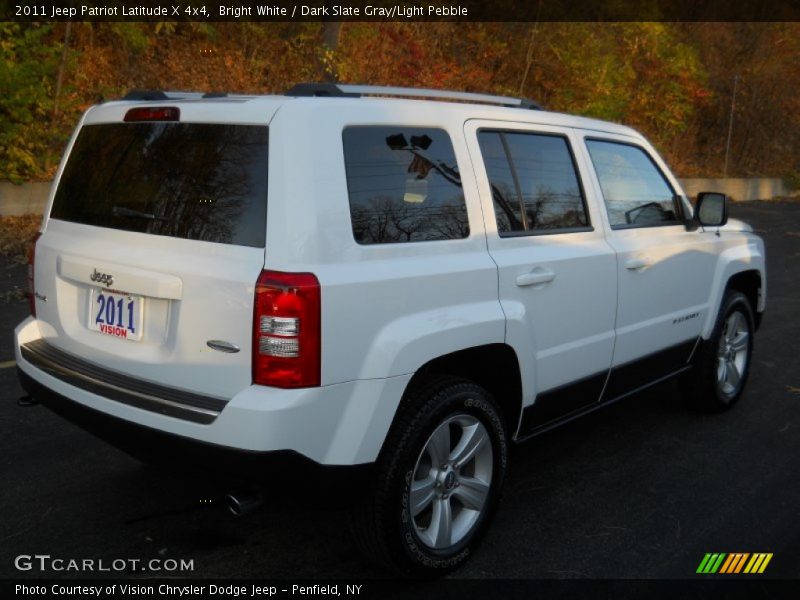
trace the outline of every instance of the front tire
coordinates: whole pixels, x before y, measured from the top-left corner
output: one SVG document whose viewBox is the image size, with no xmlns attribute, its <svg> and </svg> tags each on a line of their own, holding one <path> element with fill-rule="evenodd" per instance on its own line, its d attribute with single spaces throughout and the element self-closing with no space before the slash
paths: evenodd
<svg viewBox="0 0 800 600">
<path fill-rule="evenodd" d="M 754 320 L 751 306 L 746 296 L 740 292 L 730 289 L 724 297 L 712 335 L 699 352 L 694 368 L 684 380 L 684 393 L 687 404 L 691 407 L 706 412 L 720 412 L 731 408 L 741 396 L 748 379 L 753 345 Z"/>
<path fill-rule="evenodd" d="M 450 377 L 439 377 L 417 388 L 404 402 L 388 435 L 378 462 L 374 485 L 367 498 L 353 513 L 357 543 L 367 557 L 396 573 L 421 577 L 438 577 L 459 566 L 471 556 L 484 533 L 497 505 L 506 470 L 508 448 L 506 432 L 500 413 L 488 392 L 474 383 Z"/>
</svg>

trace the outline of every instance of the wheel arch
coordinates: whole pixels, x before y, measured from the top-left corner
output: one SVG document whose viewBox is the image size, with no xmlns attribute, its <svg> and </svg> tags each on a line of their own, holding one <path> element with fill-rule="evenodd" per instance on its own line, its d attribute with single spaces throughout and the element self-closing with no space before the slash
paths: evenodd
<svg viewBox="0 0 800 600">
<path fill-rule="evenodd" d="M 391 428 L 406 405 L 409 394 L 432 378 L 439 376 L 451 376 L 471 381 L 487 390 L 494 399 L 501 412 L 509 437 L 513 437 L 517 431 L 522 410 L 522 381 L 519 361 L 516 353 L 512 347 L 503 343 L 493 343 L 460 350 L 431 359 L 416 371 L 407 385 L 390 427 Z"/>
<path fill-rule="evenodd" d="M 724 297 L 728 290 L 733 289 L 744 293 L 751 305 L 755 321 L 754 326 L 759 327 L 766 302 L 766 276 L 765 259 L 763 243 L 758 237 L 745 244 L 736 244 L 729 247 L 720 254 L 716 269 L 711 286 L 707 315 L 701 333 L 702 339 L 707 340 L 711 334 L 716 321 L 718 312 Z"/>
<path fill-rule="evenodd" d="M 761 272 L 755 269 L 751 269 L 738 272 L 729 277 L 726 286 L 726 292 L 729 290 L 735 290 L 744 294 L 747 298 L 753 311 L 754 321 L 754 326 L 757 331 L 760 326 L 763 313 L 758 311 L 759 302 L 762 286 L 762 276 Z"/>
</svg>

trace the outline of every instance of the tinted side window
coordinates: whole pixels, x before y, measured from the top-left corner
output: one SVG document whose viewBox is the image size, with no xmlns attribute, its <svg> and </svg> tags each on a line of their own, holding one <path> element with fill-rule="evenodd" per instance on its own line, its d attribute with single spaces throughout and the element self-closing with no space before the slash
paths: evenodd
<svg viewBox="0 0 800 600">
<path fill-rule="evenodd" d="M 626 144 L 597 140 L 587 140 L 587 145 L 602 191 L 610 222 L 612 227 L 636 227 L 678 223 L 679 219 L 674 191 L 647 153 L 639 147 Z"/>
<path fill-rule="evenodd" d="M 50 217 L 80 224 L 187 239 L 264 248 L 267 199 L 268 129 L 264 126 L 205 124 L 174 122 L 88 124 L 81 129 L 73 147 L 55 195 Z"/>
<path fill-rule="evenodd" d="M 343 133 L 345 165 L 353 231 L 356 241 L 361 244 L 376 244 L 466 238 L 469 234 L 469 225 L 461 181 L 451 141 L 447 133 L 439 129 L 398 126 L 358 126 L 346 128 Z"/>
<path fill-rule="evenodd" d="M 577 173 L 567 140 L 561 136 L 497 131 L 482 131 L 477 135 L 490 182 L 499 234 L 524 231 L 543 232 L 587 227 L 589 222 Z"/>
</svg>

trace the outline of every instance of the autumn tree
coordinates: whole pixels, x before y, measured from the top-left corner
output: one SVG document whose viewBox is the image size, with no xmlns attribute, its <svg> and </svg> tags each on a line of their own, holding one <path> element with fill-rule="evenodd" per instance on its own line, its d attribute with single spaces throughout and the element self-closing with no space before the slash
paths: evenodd
<svg viewBox="0 0 800 600">
<path fill-rule="evenodd" d="M 710 23 L 684 24 L 657 22 L 422 23 L 414 22 L 273 23 L 125 22 L 73 23 L 68 36 L 65 24 L 0 23 L 0 178 L 16 180 L 51 177 L 64 144 L 82 111 L 98 102 L 116 98 L 133 88 L 245 93 L 281 93 L 297 82 L 335 80 L 342 82 L 438 88 L 524 96 L 540 101 L 546 108 L 625 123 L 638 128 L 651 139 L 680 175 L 719 175 L 723 170 L 725 143 L 730 122 L 734 78 L 738 82 L 728 169 L 730 175 L 790 175 L 800 173 L 800 100 L 794 92 L 800 82 L 800 26 L 796 23 Z M 603 8 L 614 13 L 614 1 Z"/>
</svg>

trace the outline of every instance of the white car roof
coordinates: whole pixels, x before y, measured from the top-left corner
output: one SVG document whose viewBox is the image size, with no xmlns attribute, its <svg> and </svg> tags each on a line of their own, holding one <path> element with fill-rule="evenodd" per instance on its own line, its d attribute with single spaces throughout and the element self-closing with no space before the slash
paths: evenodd
<svg viewBox="0 0 800 600">
<path fill-rule="evenodd" d="M 165 92 L 162 98 L 151 100 L 123 100 L 104 103 L 91 108 L 85 119 L 84 124 L 121 121 L 129 109 L 138 106 L 177 106 L 181 111 L 181 120 L 195 122 L 224 122 L 258 124 L 268 124 L 277 111 L 285 104 L 291 103 L 292 111 L 313 111 L 320 108 L 332 108 L 357 115 L 366 108 L 382 107 L 399 115 L 410 115 L 424 106 L 426 113 L 441 111 L 443 121 L 458 118 L 463 120 L 480 119 L 559 126 L 604 132 L 640 138 L 640 134 L 630 127 L 611 122 L 533 108 L 464 101 L 470 98 L 493 99 L 523 102 L 518 99 L 484 95 L 441 92 L 443 98 L 465 99 L 460 101 L 443 101 L 435 98 L 423 99 L 377 95 L 354 97 L 348 95 L 338 96 L 246 95 L 206 95 L 190 92 Z M 413 90 L 409 88 L 386 88 L 359 86 L 340 86 L 351 89 L 398 90 L 410 93 L 425 92 L 440 93 L 436 90 Z"/>
</svg>

